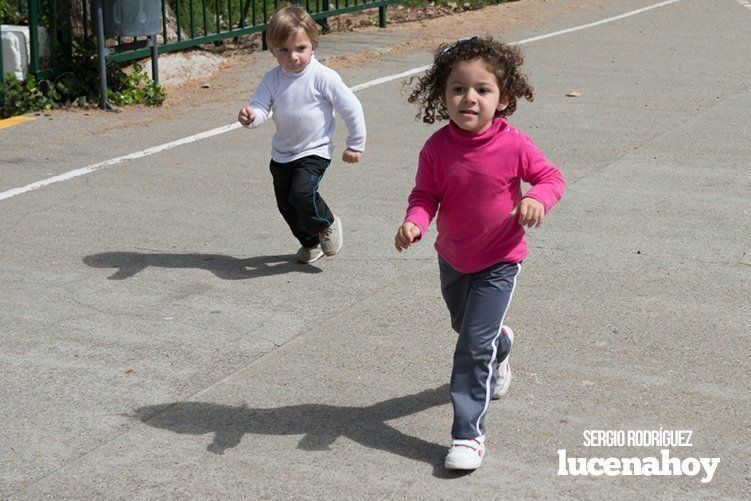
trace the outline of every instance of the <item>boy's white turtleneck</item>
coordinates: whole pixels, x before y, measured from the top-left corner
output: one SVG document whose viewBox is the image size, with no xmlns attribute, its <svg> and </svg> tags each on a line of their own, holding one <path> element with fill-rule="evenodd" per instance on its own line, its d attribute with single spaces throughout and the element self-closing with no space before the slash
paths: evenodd
<svg viewBox="0 0 751 501">
<path fill-rule="evenodd" d="M 323 65 L 313 55 L 309 64 L 300 73 L 292 73 L 278 66 L 266 73 L 255 93 L 251 105 L 257 115 L 250 128 L 260 127 L 270 116 L 274 121 L 277 129 L 272 141 L 272 159 L 277 162 L 286 163 L 305 156 L 316 155 L 331 160 L 333 156 L 333 136 L 335 128 L 334 110 L 343 118 L 349 132 L 346 147 L 356 151 L 365 151 L 366 131 L 362 107 L 359 101 L 335 71 Z"/>
</svg>

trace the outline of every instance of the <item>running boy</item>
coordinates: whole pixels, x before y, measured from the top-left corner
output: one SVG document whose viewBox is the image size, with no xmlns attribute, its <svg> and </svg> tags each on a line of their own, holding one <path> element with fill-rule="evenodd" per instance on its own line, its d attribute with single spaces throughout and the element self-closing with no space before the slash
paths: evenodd
<svg viewBox="0 0 751 501">
<path fill-rule="evenodd" d="M 321 180 L 332 159 L 334 147 L 335 110 L 341 115 L 350 133 L 341 159 L 347 163 L 358 163 L 365 147 L 366 135 L 365 123 L 361 104 L 337 73 L 316 60 L 314 53 L 318 45 L 318 31 L 316 23 L 306 11 L 297 5 L 280 8 L 269 21 L 266 38 L 267 44 L 279 65 L 264 75 L 250 105 L 239 110 L 238 120 L 244 127 L 259 128 L 270 116 L 276 124 L 276 132 L 273 138 L 270 167 L 278 209 L 301 245 L 295 258 L 301 263 L 311 263 L 324 255 L 332 256 L 339 252 L 343 243 L 342 224 L 340 218 L 333 213 L 318 192 Z"/>
<path fill-rule="evenodd" d="M 515 111 L 518 97 L 532 101 L 533 90 L 520 70 L 523 59 L 518 48 L 486 38 L 471 37 L 441 48 L 431 67 L 418 83 L 408 100 L 419 105 L 425 123 L 449 118 L 449 123 L 431 136 L 420 153 L 415 186 L 410 194 L 406 218 L 395 236 L 395 247 L 400 252 L 421 238 L 437 211 L 437 249 L 442 293 L 450 313 L 452 328 L 459 334 L 453 359 L 451 394 L 454 411 L 452 443 L 444 463 L 448 469 L 471 470 L 479 467 L 485 452 L 484 420 L 491 398 L 498 398 L 507 391 L 511 376 L 508 358 L 513 340 L 513 331 L 503 323 L 527 249 L 524 227 L 539 227 L 545 216 L 562 195 L 565 183 L 558 169 L 549 162 L 526 135 L 509 125 L 505 118 Z M 522 195 L 521 180 L 533 187 Z"/>
</svg>

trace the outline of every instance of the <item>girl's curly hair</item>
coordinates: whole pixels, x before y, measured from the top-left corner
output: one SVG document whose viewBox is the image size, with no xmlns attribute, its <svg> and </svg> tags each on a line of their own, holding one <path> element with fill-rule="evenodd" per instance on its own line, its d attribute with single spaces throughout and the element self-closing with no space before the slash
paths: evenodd
<svg viewBox="0 0 751 501">
<path fill-rule="evenodd" d="M 434 63 L 424 76 L 419 78 L 416 86 L 408 98 L 408 103 L 417 103 L 419 108 L 416 118 L 430 124 L 436 121 L 449 119 L 444 100 L 446 89 L 446 82 L 456 61 L 467 61 L 479 58 L 486 62 L 489 70 L 495 74 L 500 90 L 501 96 L 507 96 L 510 102 L 504 110 L 496 112 L 496 116 L 510 116 L 516 110 L 517 98 L 523 98 L 533 101 L 533 88 L 529 83 L 525 75 L 519 71 L 523 61 L 523 57 L 518 47 L 496 41 L 489 37 L 485 38 L 473 37 L 450 44 L 441 44 L 435 58 Z M 416 77 L 413 77 L 404 84 L 409 86 Z"/>
</svg>

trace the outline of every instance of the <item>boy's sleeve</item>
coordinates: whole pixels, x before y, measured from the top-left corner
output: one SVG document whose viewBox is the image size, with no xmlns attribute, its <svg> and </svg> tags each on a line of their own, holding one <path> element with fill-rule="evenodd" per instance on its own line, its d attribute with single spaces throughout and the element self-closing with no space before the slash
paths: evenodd
<svg viewBox="0 0 751 501">
<path fill-rule="evenodd" d="M 334 71 L 329 69 L 324 76 L 324 80 L 323 91 L 325 96 L 332 104 L 335 110 L 342 118 L 345 122 L 349 134 L 346 143 L 346 147 L 355 151 L 362 152 L 365 150 L 366 138 L 366 129 L 364 115 L 361 103 L 350 89 L 346 85 L 338 74 Z"/>
<path fill-rule="evenodd" d="M 435 171 L 432 156 L 427 147 L 424 147 L 420 154 L 416 176 L 415 185 L 408 199 L 408 207 L 404 221 L 413 223 L 421 230 L 421 236 L 425 234 L 430 224 L 438 209 L 440 201 L 440 196 L 435 177 Z"/>
<path fill-rule="evenodd" d="M 524 136 L 521 163 L 520 178 L 533 186 L 522 196 L 532 198 L 543 204 L 546 215 L 559 200 L 563 194 L 566 183 L 560 171 L 551 163 L 528 137 Z"/>
<path fill-rule="evenodd" d="M 262 79 L 252 99 L 251 106 L 256 114 L 255 120 L 250 124 L 249 128 L 256 128 L 261 126 L 272 116 L 273 94 L 271 89 L 269 73 L 266 73 Z"/>
</svg>

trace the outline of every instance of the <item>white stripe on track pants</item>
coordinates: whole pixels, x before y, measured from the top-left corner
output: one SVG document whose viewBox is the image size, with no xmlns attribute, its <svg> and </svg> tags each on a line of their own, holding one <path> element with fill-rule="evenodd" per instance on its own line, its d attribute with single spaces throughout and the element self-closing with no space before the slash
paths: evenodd
<svg viewBox="0 0 751 501">
<path fill-rule="evenodd" d="M 492 395 L 495 383 L 495 369 L 499 360 L 503 360 L 511 348 L 510 341 L 501 328 L 515 288 L 518 275 L 521 269 L 521 263 L 499 263 L 476 273 L 466 274 L 457 271 L 439 256 L 440 277 L 442 294 L 449 310 L 453 329 L 459 334 L 454 355 L 451 382 L 451 394 L 454 411 L 454 420 L 451 435 L 456 438 L 474 438 L 484 434 L 484 420 Z"/>
</svg>

